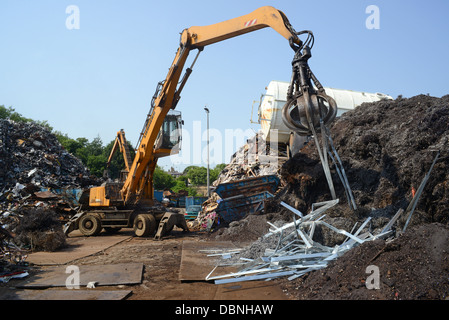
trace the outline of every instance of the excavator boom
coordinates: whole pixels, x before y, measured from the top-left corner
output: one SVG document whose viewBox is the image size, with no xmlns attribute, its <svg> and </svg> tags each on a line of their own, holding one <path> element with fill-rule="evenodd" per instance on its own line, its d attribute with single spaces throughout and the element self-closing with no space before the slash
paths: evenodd
<svg viewBox="0 0 449 320">
<path fill-rule="evenodd" d="M 295 32 L 284 13 L 270 6 L 265 6 L 243 16 L 207 26 L 195 26 L 184 30 L 181 34 L 180 44 L 165 80 L 159 82 L 140 136 L 133 161 L 126 157 L 125 161 L 128 169 L 127 179 L 123 183 L 109 183 L 90 189 L 89 198 L 90 211 L 86 214 L 80 213 L 71 223 L 77 224 L 84 235 L 96 235 L 102 227 L 115 229 L 126 226 L 133 226 L 137 236 L 145 236 L 155 231 L 156 221 L 160 223 L 155 238 L 159 238 L 174 225 L 188 231 L 184 217 L 170 212 L 157 212 L 157 208 L 153 205 L 153 176 L 158 158 L 178 152 L 176 135 L 172 129 L 179 129 L 181 124 L 174 110 L 179 102 L 181 94 L 199 54 L 206 46 L 270 26 L 288 41 L 289 45 L 295 52 L 291 82 L 288 92 L 288 109 L 285 113 L 285 118 L 292 125 L 292 129 L 307 133 L 313 129 L 322 114 L 330 114 L 325 118 L 326 124 L 333 120 L 336 110 L 330 97 L 326 96 L 322 87 L 307 65 L 307 61 L 311 56 L 309 44 L 313 43 L 313 34 L 309 31 Z M 190 67 L 184 69 L 189 54 L 192 49 L 199 50 Z M 125 144 L 124 135 L 119 131 L 113 152 Z M 304 42 L 299 39 L 300 34 L 307 34 L 308 38 Z M 311 78 L 317 86 L 319 94 L 313 88 Z M 70 224 L 66 230 L 71 230 Z"/>
<path fill-rule="evenodd" d="M 125 168 L 128 172 L 132 163 L 132 160 L 129 148 L 129 146 L 126 139 L 124 130 L 122 128 L 121 130 L 117 132 L 117 135 L 112 149 L 109 156 L 107 163 L 107 167 L 109 167 L 113 158 L 118 149 L 122 153 L 124 160 L 125 164 Z"/>
<path fill-rule="evenodd" d="M 281 11 L 269 6 L 264 6 L 246 15 L 235 18 L 222 22 L 207 26 L 194 26 L 184 30 L 181 37 L 181 45 L 190 45 L 191 48 L 199 48 L 234 37 L 264 28 L 270 27 L 276 31 L 282 36 L 288 40 L 292 39 L 295 44 L 300 45 L 302 42 L 298 37 L 284 13 Z"/>
<path fill-rule="evenodd" d="M 195 26 L 184 30 L 181 35 L 181 41 L 175 57 L 152 108 L 151 112 L 146 122 L 146 126 L 142 132 L 140 144 L 136 152 L 136 156 L 130 169 L 130 173 L 124 184 L 122 191 L 124 202 L 139 201 L 143 199 L 152 199 L 152 177 L 158 157 L 157 151 L 153 148 L 161 126 L 169 110 L 174 109 L 180 98 L 180 94 L 193 68 L 187 68 L 186 72 L 180 83 L 181 75 L 188 56 L 191 50 L 198 49 L 200 53 L 205 46 L 270 26 L 290 42 L 301 45 L 302 41 L 298 37 L 284 13 L 270 6 L 264 6 L 246 15 L 208 26 Z M 192 66 L 196 61 L 196 57 Z"/>
</svg>

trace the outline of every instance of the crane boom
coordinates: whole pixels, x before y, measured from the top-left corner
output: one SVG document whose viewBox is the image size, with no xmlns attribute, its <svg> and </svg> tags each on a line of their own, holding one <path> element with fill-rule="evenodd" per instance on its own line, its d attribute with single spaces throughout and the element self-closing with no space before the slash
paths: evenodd
<svg viewBox="0 0 449 320">
<path fill-rule="evenodd" d="M 124 182 L 107 182 L 100 186 L 89 189 L 88 204 L 83 200 L 81 208 L 87 205 L 88 211 L 81 211 L 73 217 L 65 227 L 66 234 L 77 227 L 85 236 L 97 235 L 102 229 L 117 230 L 123 227 L 133 227 L 136 236 L 148 236 L 157 230 L 155 238 L 159 239 L 175 225 L 188 232 L 185 219 L 182 214 L 163 210 L 153 204 L 153 175 L 159 158 L 178 152 L 180 139 L 174 132 L 180 128 L 181 120 L 174 110 L 179 102 L 181 94 L 199 54 L 206 46 L 270 26 L 288 41 L 295 54 L 292 64 L 293 72 L 287 96 L 288 100 L 283 111 L 283 119 L 293 131 L 306 135 L 311 131 L 315 132 L 315 127 L 326 125 L 332 121 L 336 113 L 336 103 L 326 95 L 323 88 L 311 71 L 307 63 L 310 57 L 314 39 L 311 31 L 306 30 L 296 33 L 284 13 L 270 6 L 264 6 L 246 15 L 207 26 L 194 26 L 182 31 L 179 45 L 174 59 L 164 80 L 159 82 L 140 136 L 133 160 L 125 157 L 128 174 Z M 126 145 L 123 131 L 119 131 L 111 155 L 121 146 Z M 190 67 L 184 69 L 189 54 L 192 49 L 199 50 Z M 298 38 L 302 34 L 308 34 L 307 39 L 303 42 Z M 316 85 L 318 93 L 312 85 L 312 81 Z M 120 148 L 126 154 L 126 149 Z"/>
<path fill-rule="evenodd" d="M 111 163 L 112 159 L 114 155 L 117 151 L 117 149 L 119 149 L 123 156 L 123 157 L 125 164 L 125 169 L 129 172 L 130 167 L 132 163 L 132 161 L 128 143 L 125 137 L 125 133 L 123 129 L 121 129 L 121 130 L 117 132 L 117 135 L 115 140 L 107 162 L 107 167 L 109 167 Z"/>
<path fill-rule="evenodd" d="M 184 30 L 181 37 L 181 46 L 186 46 L 190 45 L 191 48 L 200 48 L 211 44 L 238 36 L 267 27 L 270 27 L 276 31 L 282 36 L 288 40 L 292 39 L 293 42 L 299 45 L 302 43 L 286 16 L 283 12 L 270 6 L 264 6 L 246 15 L 235 18 L 222 22 L 206 26 L 194 26 Z"/>
<path fill-rule="evenodd" d="M 192 49 L 198 49 L 200 53 L 205 46 L 267 27 L 271 27 L 289 41 L 298 45 L 302 43 L 284 13 L 270 6 L 266 6 L 258 9 L 249 14 L 208 26 L 196 26 L 186 29 L 182 32 L 180 45 L 158 96 L 154 102 L 154 106 L 141 136 L 141 140 L 136 152 L 136 156 L 131 166 L 129 175 L 123 186 L 121 193 L 125 203 L 133 200 L 152 199 L 152 177 L 157 161 L 160 156 L 153 147 L 165 117 L 170 110 L 175 108 L 185 83 L 192 69 L 188 68 L 184 77 L 178 86 L 185 63 L 189 54 Z M 192 65 L 196 62 L 196 58 Z"/>
</svg>

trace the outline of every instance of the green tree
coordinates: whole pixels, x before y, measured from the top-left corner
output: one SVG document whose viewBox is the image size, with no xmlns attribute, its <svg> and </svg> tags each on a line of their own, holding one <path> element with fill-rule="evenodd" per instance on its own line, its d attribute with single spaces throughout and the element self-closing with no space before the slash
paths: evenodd
<svg viewBox="0 0 449 320">
<path fill-rule="evenodd" d="M 50 126 L 47 120 L 42 121 L 38 120 L 34 120 L 23 116 L 20 113 L 16 112 L 14 108 L 10 107 L 6 108 L 4 105 L 0 105 L 0 119 L 8 119 L 12 120 L 16 122 L 33 122 L 41 126 L 46 128 L 50 131 L 53 131 L 53 127 Z"/>
<path fill-rule="evenodd" d="M 98 177 L 102 177 L 105 169 L 108 157 L 105 154 L 105 148 L 104 148 L 100 137 L 94 138 L 91 142 L 86 138 L 82 137 L 75 139 L 70 138 L 67 134 L 64 134 L 60 132 L 55 132 L 56 137 L 61 144 L 66 150 L 74 155 L 82 161 L 92 174 Z"/>
<path fill-rule="evenodd" d="M 187 166 L 183 171 L 183 175 L 184 175 L 186 176 L 191 169 L 195 169 L 200 167 L 192 165 L 191 166 Z"/>
<path fill-rule="evenodd" d="M 86 144 L 87 153 L 90 155 L 99 155 L 103 154 L 104 149 L 102 141 L 100 137 L 98 136 L 92 140 L 92 142 Z"/>
<path fill-rule="evenodd" d="M 90 173 L 98 177 L 102 177 L 103 176 L 106 165 L 107 159 L 104 155 L 100 154 L 101 155 L 88 155 L 88 157 L 86 165 L 89 169 Z"/>
<path fill-rule="evenodd" d="M 179 180 L 175 180 L 175 185 L 170 189 L 174 192 L 178 193 L 180 191 L 187 190 L 188 186 L 187 187 L 185 181 Z"/>
<path fill-rule="evenodd" d="M 87 150 L 87 146 L 89 142 L 87 138 L 81 137 L 83 138 L 77 138 L 73 141 L 69 141 L 69 149 L 73 150 L 72 154 L 78 157 L 83 163 L 87 165 L 87 163 L 89 155 L 89 151 Z"/>
<path fill-rule="evenodd" d="M 155 190 L 160 190 L 169 189 L 173 188 L 176 184 L 175 179 L 161 168 L 158 166 L 156 166 L 153 176 L 153 183 Z"/>
<path fill-rule="evenodd" d="M 203 167 L 195 166 L 190 166 L 185 168 L 184 171 L 184 175 L 187 176 L 191 183 L 196 186 L 201 185 L 207 185 L 207 168 Z M 210 179 L 210 183 L 212 183 L 217 179 L 219 175 L 226 165 L 227 164 L 219 164 L 209 171 Z"/>
<path fill-rule="evenodd" d="M 74 155 L 76 155 L 78 151 L 85 148 L 88 142 L 89 141 L 85 138 L 77 138 L 76 140 L 71 138 L 66 134 L 62 134 L 62 133 L 58 131 L 54 133 L 61 144 L 66 150 Z M 88 160 L 86 156 L 84 160 Z"/>
<path fill-rule="evenodd" d="M 214 169 L 210 170 L 210 183 L 214 182 L 218 177 L 221 172 L 226 166 L 226 164 L 217 164 Z"/>
<path fill-rule="evenodd" d="M 195 168 L 191 168 L 187 173 L 187 176 L 192 184 L 196 186 L 202 185 L 206 185 L 207 183 L 207 169 L 204 167 L 193 167 Z"/>
<path fill-rule="evenodd" d="M 11 107 L 11 106 L 7 108 L 3 105 L 0 105 L 0 119 L 9 119 L 18 122 L 32 122 L 33 120 L 22 116 L 20 113 L 16 112 L 14 108 Z"/>
<path fill-rule="evenodd" d="M 194 196 L 192 197 L 198 196 L 198 193 L 196 189 L 192 187 L 188 187 L 187 189 L 188 193 L 188 196 Z"/>
<path fill-rule="evenodd" d="M 188 177 L 184 175 L 182 175 L 175 179 L 175 185 L 171 190 L 177 193 L 181 191 L 187 191 L 189 196 L 197 196 L 198 194 L 196 189 L 195 188 L 188 185 Z"/>
</svg>

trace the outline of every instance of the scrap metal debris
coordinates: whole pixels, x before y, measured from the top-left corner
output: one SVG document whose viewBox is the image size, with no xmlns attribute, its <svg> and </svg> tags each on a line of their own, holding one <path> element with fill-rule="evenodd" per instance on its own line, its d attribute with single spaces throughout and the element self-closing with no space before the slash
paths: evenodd
<svg viewBox="0 0 449 320">
<path fill-rule="evenodd" d="M 338 199 L 316 203 L 312 204 L 312 211 L 307 215 L 286 203 L 281 201 L 280 205 L 289 210 L 292 214 L 293 221 L 279 226 L 267 221 L 271 228 L 262 238 L 262 244 L 266 238 L 272 241 L 265 241 L 266 246 L 262 253 L 259 247 L 254 251 L 254 244 L 249 247 L 248 251 L 252 254 L 256 251 L 261 252 L 260 256 L 250 259 L 246 256 L 239 259 L 250 262 L 243 265 L 238 272 L 217 276 L 211 276 L 217 267 L 207 276 L 205 280 L 215 280 L 216 284 L 266 279 L 267 280 L 288 276 L 288 280 L 292 280 L 302 276 L 309 272 L 327 267 L 328 263 L 334 260 L 353 248 L 361 244 L 379 239 L 392 238 L 404 232 L 418 203 L 419 198 L 429 178 L 433 168 L 439 157 L 440 151 L 435 157 L 419 188 L 405 211 L 401 208 L 383 228 L 372 231 L 370 224 L 372 217 L 367 217 L 359 227 L 356 222 L 350 231 L 338 228 L 325 221 L 326 211 L 339 203 Z M 332 247 L 319 242 L 314 239 L 314 233 L 318 226 L 326 228 L 333 232 L 345 236 L 344 240 Z M 406 222 L 401 232 L 395 234 L 393 226 L 402 214 L 406 214 Z M 230 252 L 225 252 L 221 257 L 230 259 Z M 240 254 L 245 252 L 240 250 L 232 252 Z M 260 240 L 255 246 L 260 246 Z M 277 237 L 276 241 L 272 240 Z"/>
<path fill-rule="evenodd" d="M 11 241 L 13 239 L 13 235 L 8 231 L 1 226 L 0 227 L 0 282 L 5 283 L 9 282 L 10 279 L 17 278 L 23 278 L 29 275 L 28 271 L 26 270 L 28 264 L 26 260 L 28 256 L 27 251 L 22 249 Z"/>
<path fill-rule="evenodd" d="M 59 226 L 63 220 L 68 220 L 76 211 L 82 188 L 97 183 L 97 179 L 91 176 L 88 170 L 79 159 L 65 150 L 50 130 L 34 122 L 17 122 L 10 120 L 0 119 L 0 225 L 12 235 L 10 242 L 27 250 L 31 249 L 52 251 L 64 245 L 65 236 L 60 234 Z M 55 223 L 49 224 L 50 219 Z"/>
<path fill-rule="evenodd" d="M 238 272 L 217 276 L 211 276 L 217 267 L 207 276 L 205 280 L 213 280 L 217 284 L 266 279 L 266 280 L 288 276 L 288 280 L 292 280 L 314 270 L 324 268 L 332 261 L 359 244 L 390 236 L 393 232 L 391 228 L 384 229 L 380 232 L 372 233 L 369 225 L 371 218 L 369 217 L 358 227 L 354 226 L 350 232 L 335 227 L 323 220 L 326 210 L 338 204 L 339 199 L 314 204 L 314 209 L 307 216 L 285 203 L 281 203 L 293 213 L 294 221 L 280 226 L 270 223 L 271 229 L 258 241 L 245 250 L 235 250 L 231 252 L 240 260 L 234 263 L 238 266 L 242 261 L 246 261 Z M 339 244 L 332 247 L 324 245 L 313 239 L 316 226 L 323 226 L 336 233 L 344 235 L 345 239 Z M 262 245 L 265 247 L 261 256 L 254 258 L 247 258 L 244 254 L 253 252 L 255 247 Z M 229 258 L 230 252 L 226 252 L 222 255 Z M 261 251 L 259 247 L 257 251 Z"/>
<path fill-rule="evenodd" d="M 34 122 L 15 122 L 10 120 L 0 119 L 0 189 L 2 197 L 7 197 L 12 191 L 14 198 L 25 189 L 32 187 L 42 187 L 57 188 L 88 185 L 92 182 L 88 169 L 84 166 L 80 160 L 65 150 L 54 135 L 46 128 Z M 23 186 L 18 189 L 17 184 Z"/>
<path fill-rule="evenodd" d="M 271 143 L 266 141 L 262 133 L 257 133 L 251 138 L 232 156 L 229 164 L 222 170 L 217 178 L 211 185 L 215 191 L 220 186 L 247 181 L 260 178 L 274 176 L 279 178 L 279 168 L 287 159 L 287 151 L 280 145 Z M 232 201 L 228 195 L 222 195 L 214 191 L 211 196 L 202 205 L 202 209 L 196 220 L 189 222 L 189 228 L 210 231 L 216 220 L 222 218 L 222 221 L 227 221 L 221 217 L 220 212 L 229 211 L 222 209 L 227 206 L 221 201 L 226 200 Z M 265 199 L 269 198 L 276 190 L 271 190 L 267 189 L 271 194 L 257 195 L 260 197 L 249 202 L 249 206 L 252 203 L 260 204 Z M 252 196 L 258 193 L 248 188 L 246 196 Z M 258 207 L 247 211 L 259 211 L 262 207 Z M 228 223 L 233 220 L 227 220 Z M 275 189 L 278 187 L 278 182 Z"/>
<path fill-rule="evenodd" d="M 277 174 L 278 166 L 287 160 L 287 151 L 282 149 L 281 145 L 268 142 L 265 139 L 263 133 L 257 133 L 251 138 L 232 156 L 230 161 L 222 171 L 216 180 L 213 184 L 215 188 L 217 185 L 233 181 L 254 177 Z"/>
</svg>

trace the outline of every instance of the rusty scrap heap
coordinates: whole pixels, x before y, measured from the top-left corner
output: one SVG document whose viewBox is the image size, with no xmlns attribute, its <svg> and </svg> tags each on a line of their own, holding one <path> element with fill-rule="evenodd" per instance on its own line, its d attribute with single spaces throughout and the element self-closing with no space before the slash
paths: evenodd
<svg viewBox="0 0 449 320">
<path fill-rule="evenodd" d="M 60 234 L 61 225 L 60 220 L 67 219 L 75 212 L 77 197 L 84 186 L 95 183 L 95 179 L 90 177 L 88 169 L 84 166 L 80 160 L 65 150 L 50 130 L 34 122 L 18 122 L 0 119 L 0 223 L 3 229 L 15 236 L 13 240 L 17 245 L 32 249 L 52 251 L 65 244 L 65 236 Z M 5 241 L 11 238 L 6 236 Z"/>
<path fill-rule="evenodd" d="M 278 145 L 272 145 L 265 140 L 262 133 L 257 133 L 251 138 L 233 154 L 230 161 L 222 171 L 211 186 L 216 190 L 219 185 L 228 184 L 237 181 L 249 181 L 255 178 L 267 176 L 279 176 L 279 169 L 281 164 L 287 159 L 286 154 L 279 150 Z M 217 192 L 213 192 L 210 197 L 202 206 L 202 210 L 195 221 L 190 222 L 191 228 L 196 228 L 210 230 L 219 216 L 217 210 L 220 202 L 223 200 Z M 254 192 L 251 193 L 251 186 L 246 186 L 246 195 L 251 196 Z M 222 218 L 222 222 L 226 220 Z"/>
</svg>

